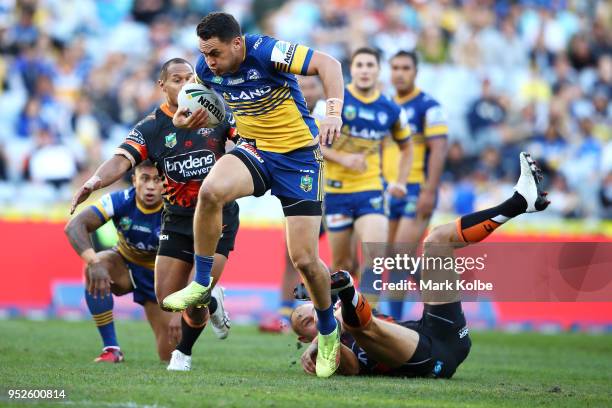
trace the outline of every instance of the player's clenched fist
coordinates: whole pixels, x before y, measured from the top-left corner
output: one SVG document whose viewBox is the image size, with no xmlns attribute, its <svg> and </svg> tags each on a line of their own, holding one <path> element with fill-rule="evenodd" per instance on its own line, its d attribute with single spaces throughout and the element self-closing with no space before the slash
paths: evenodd
<svg viewBox="0 0 612 408">
<path fill-rule="evenodd" d="M 207 111 L 201 108 L 199 108 L 192 113 L 190 113 L 189 108 L 185 107 L 179 107 L 175 113 L 172 120 L 174 126 L 180 128 L 197 129 L 202 128 L 207 126 L 209 119 Z"/>
</svg>

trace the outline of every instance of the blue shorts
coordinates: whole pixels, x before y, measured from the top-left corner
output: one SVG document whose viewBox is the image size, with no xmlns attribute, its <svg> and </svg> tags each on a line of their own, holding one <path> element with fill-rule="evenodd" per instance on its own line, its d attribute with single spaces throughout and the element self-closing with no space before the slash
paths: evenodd
<svg viewBox="0 0 612 408">
<path fill-rule="evenodd" d="M 258 149 L 253 141 L 241 140 L 236 147 L 228 153 L 239 157 L 249 170 L 253 179 L 255 197 L 262 196 L 268 190 L 281 201 L 285 215 L 322 215 L 321 205 L 323 192 L 322 184 L 323 172 L 323 157 L 318 145 L 309 146 L 285 153 L 276 153 Z"/>
<path fill-rule="evenodd" d="M 146 301 L 157 303 L 157 299 L 155 294 L 154 279 L 154 271 L 139 265 L 126 261 L 126 265 L 127 265 L 133 287 L 133 298 L 134 302 L 139 304 L 144 305 Z"/>
<path fill-rule="evenodd" d="M 421 188 L 421 184 L 417 183 L 409 183 L 406 185 L 407 193 L 403 198 L 396 198 L 390 195 L 388 200 L 389 210 L 389 220 L 397 220 L 403 217 L 408 218 L 414 218 L 416 215 L 416 208 Z M 434 207 L 437 205 L 437 193 L 436 196 L 436 200 Z"/>
<path fill-rule="evenodd" d="M 383 192 L 379 190 L 351 193 L 327 193 L 325 196 L 325 219 L 328 231 L 341 231 L 352 227 L 354 223 L 359 217 L 370 214 L 385 214 Z"/>
</svg>

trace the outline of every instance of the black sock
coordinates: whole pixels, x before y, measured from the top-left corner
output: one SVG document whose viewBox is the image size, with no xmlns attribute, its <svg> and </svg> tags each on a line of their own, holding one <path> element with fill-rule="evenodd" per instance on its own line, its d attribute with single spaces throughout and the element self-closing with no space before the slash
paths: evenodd
<svg viewBox="0 0 612 408">
<path fill-rule="evenodd" d="M 508 220 L 526 212 L 527 208 L 527 203 L 524 197 L 515 192 L 512 197 L 508 199 L 499 205 L 491 208 L 480 211 L 461 217 L 461 225 L 462 229 L 465 229 L 481 223 L 487 220 L 492 220 L 500 224 Z"/>
<path fill-rule="evenodd" d="M 208 305 L 208 309 L 210 314 L 212 315 L 217 310 L 218 304 L 216 298 L 212 297 Z"/>
<path fill-rule="evenodd" d="M 182 333 L 181 340 L 177 346 L 176 349 L 186 355 L 191 355 L 193 346 L 202 332 L 205 326 L 205 324 L 200 327 L 193 327 L 188 324 L 182 316 L 181 321 L 181 331 Z"/>
<path fill-rule="evenodd" d="M 339 297 L 342 302 L 341 312 L 343 320 L 347 325 L 355 328 L 361 326 L 359 317 L 356 308 L 356 304 L 357 293 L 354 287 L 351 286 L 345 289 L 344 289 L 338 293 Z"/>
</svg>

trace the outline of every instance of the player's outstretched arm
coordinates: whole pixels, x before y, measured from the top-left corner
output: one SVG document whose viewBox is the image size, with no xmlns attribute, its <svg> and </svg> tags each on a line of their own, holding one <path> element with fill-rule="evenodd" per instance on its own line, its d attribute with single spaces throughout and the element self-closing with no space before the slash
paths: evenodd
<svg viewBox="0 0 612 408">
<path fill-rule="evenodd" d="M 341 66 L 340 62 L 334 58 L 322 52 L 314 51 L 314 52 L 306 73 L 308 75 L 318 75 L 321 79 L 326 97 L 326 115 L 320 122 L 320 142 L 322 146 L 331 145 L 335 138 L 340 135 L 342 123 L 341 115 L 342 111 L 344 95 L 344 84 Z"/>
<path fill-rule="evenodd" d="M 115 155 L 103 163 L 96 171 L 92 177 L 88 180 L 78 189 L 73 198 L 71 205 L 70 214 L 73 214 L 78 205 L 86 200 L 93 191 L 100 189 L 112 184 L 121 178 L 132 166 L 131 162 L 125 157 L 121 155 Z"/>
<path fill-rule="evenodd" d="M 87 290 L 95 298 L 99 295 L 103 297 L 111 294 L 111 285 L 112 281 L 108 272 L 101 263 L 96 253 L 93 248 L 89 235 L 102 226 L 103 222 L 97 214 L 90 207 L 80 213 L 69 221 L 64 230 L 65 233 L 71 245 L 75 251 L 83 260 L 87 266 Z"/>
</svg>

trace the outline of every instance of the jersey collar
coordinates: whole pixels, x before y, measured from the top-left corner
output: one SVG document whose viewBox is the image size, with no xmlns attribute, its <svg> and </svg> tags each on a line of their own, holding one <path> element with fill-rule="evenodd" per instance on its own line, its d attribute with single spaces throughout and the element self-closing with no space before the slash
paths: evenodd
<svg viewBox="0 0 612 408">
<path fill-rule="evenodd" d="M 143 213 L 144 214 L 152 214 L 158 212 L 162 209 L 163 205 L 163 200 L 157 207 L 150 209 L 148 209 L 141 204 L 138 199 L 135 199 L 136 203 L 137 209 Z"/>
<path fill-rule="evenodd" d="M 160 105 L 160 110 L 169 117 L 172 118 L 173 118 L 174 114 L 170 111 L 168 103 L 164 103 Z"/>
<path fill-rule="evenodd" d="M 351 94 L 351 95 L 357 99 L 361 102 L 366 104 L 371 103 L 377 100 L 380 96 L 380 92 L 377 88 L 373 95 L 368 97 L 362 96 L 356 88 L 353 83 L 351 83 L 347 85 L 347 89 Z"/>
<path fill-rule="evenodd" d="M 410 93 L 405 96 L 401 98 L 400 98 L 396 95 L 394 98 L 395 102 L 399 104 L 403 104 L 408 102 L 417 97 L 420 93 L 421 92 L 419 88 L 415 87 Z"/>
</svg>

